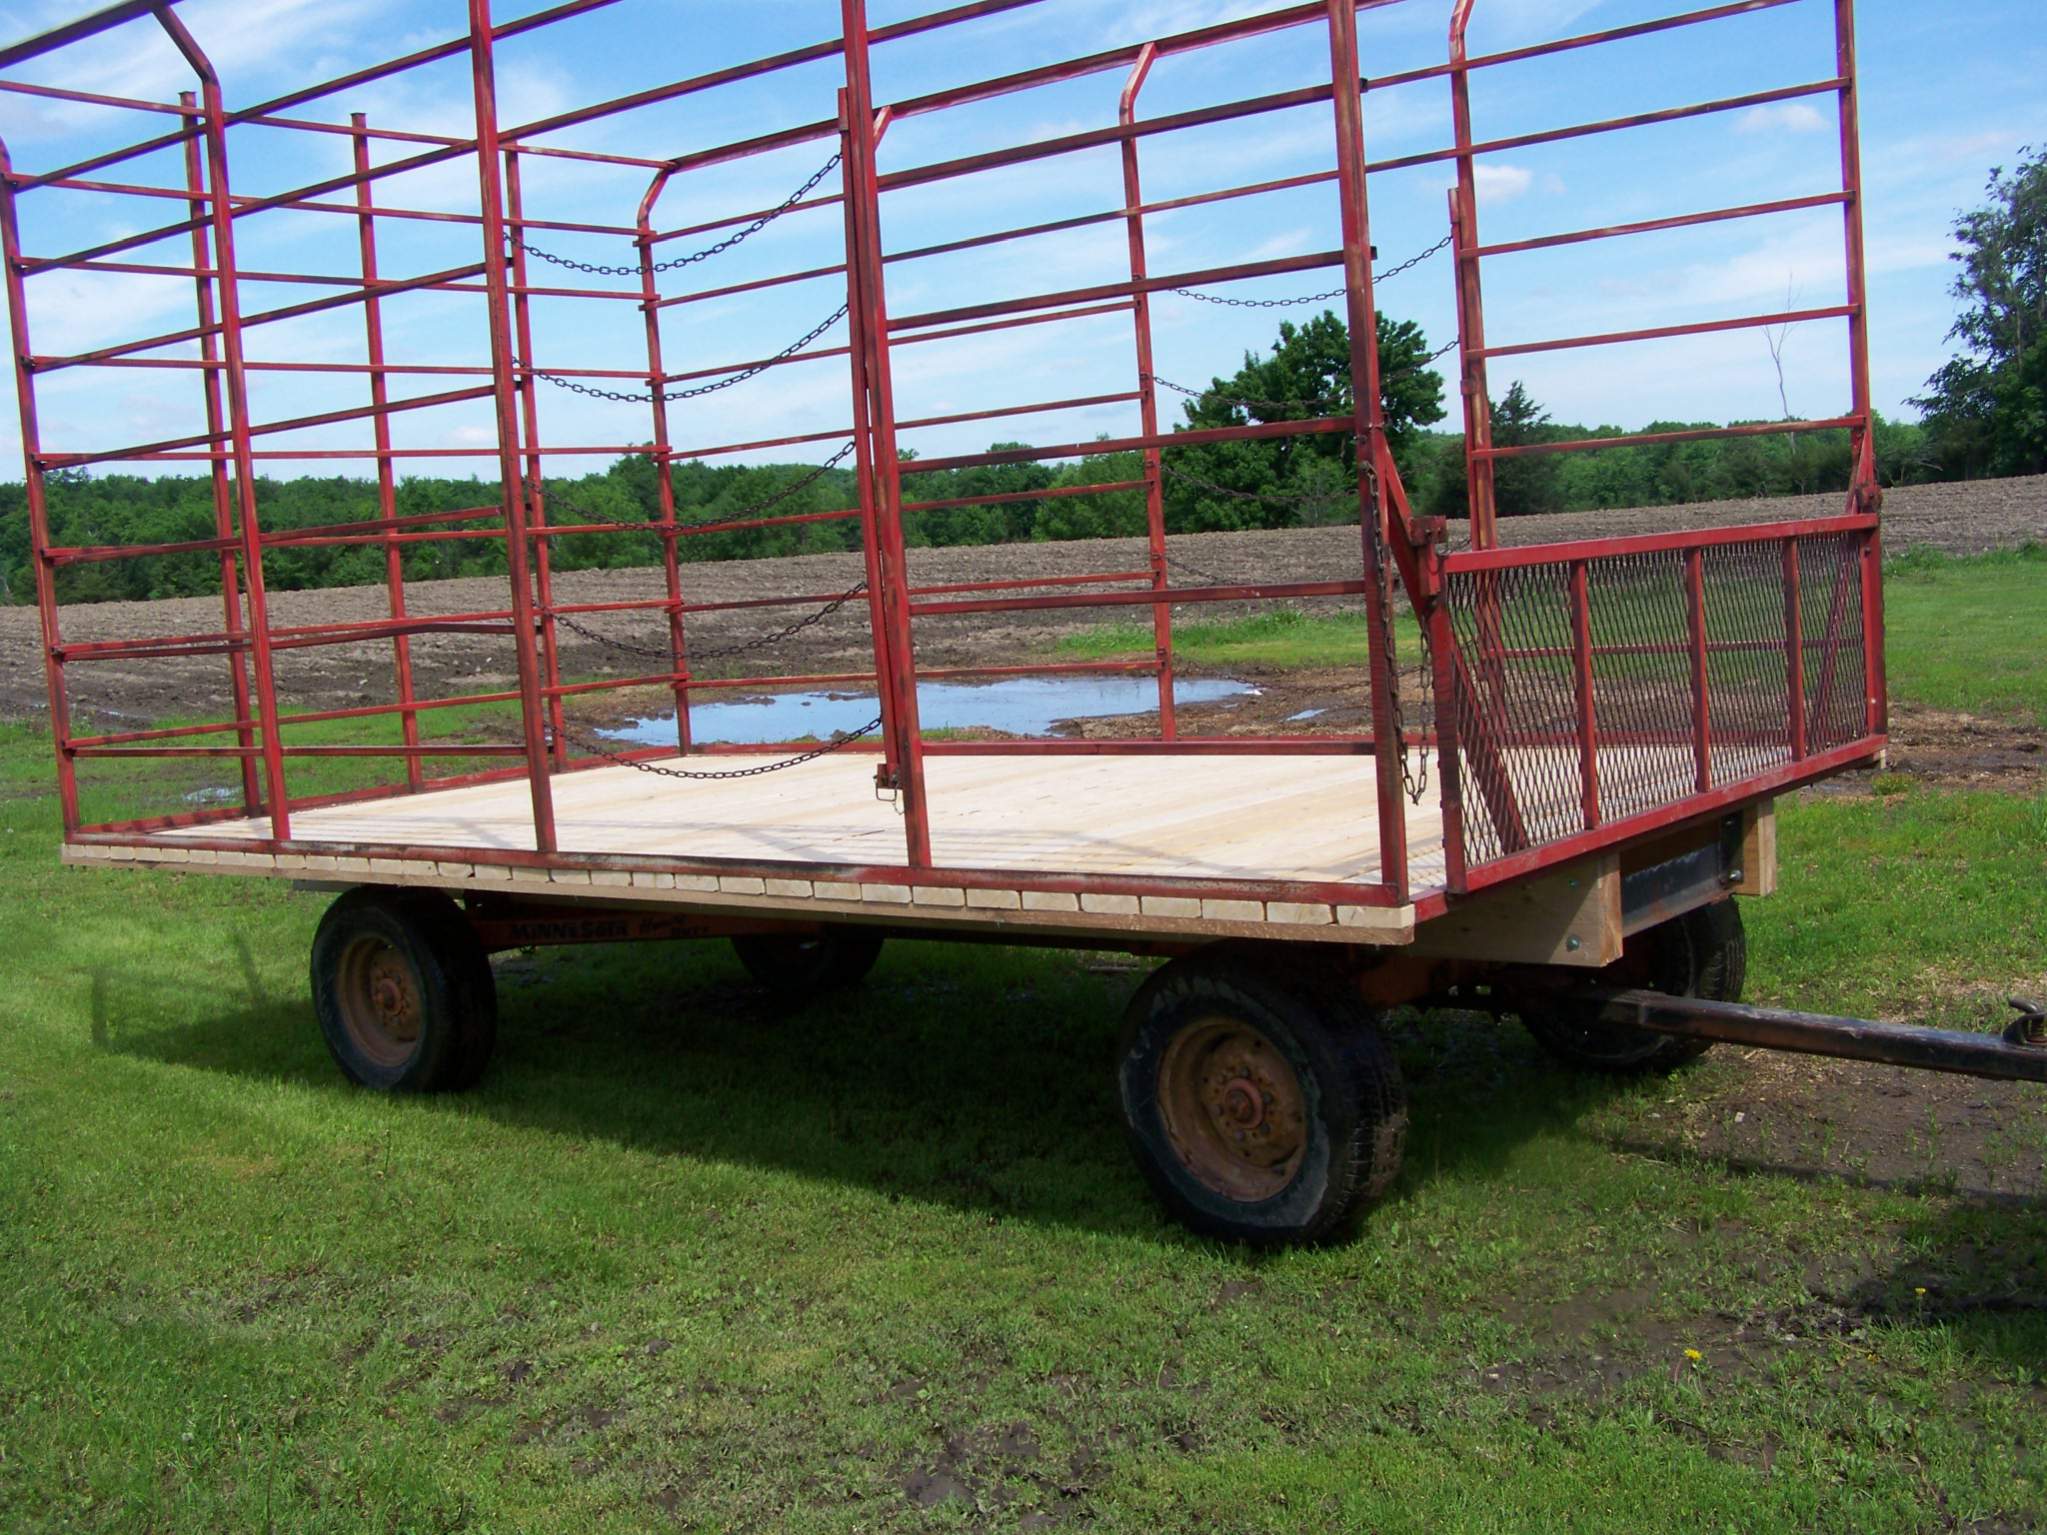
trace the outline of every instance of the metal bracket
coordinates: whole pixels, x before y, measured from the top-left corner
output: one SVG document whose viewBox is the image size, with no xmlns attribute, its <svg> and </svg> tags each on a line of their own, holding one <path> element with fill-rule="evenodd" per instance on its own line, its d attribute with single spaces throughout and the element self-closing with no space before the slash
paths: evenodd
<svg viewBox="0 0 2047 1535">
<path fill-rule="evenodd" d="M 2009 1044 L 2038 1049 L 2047 1049 L 2047 1003 L 2020 996 L 2008 997 L 2009 1005 L 2018 1011 L 2019 1016 L 2008 1025 L 2002 1035 Z"/>
</svg>

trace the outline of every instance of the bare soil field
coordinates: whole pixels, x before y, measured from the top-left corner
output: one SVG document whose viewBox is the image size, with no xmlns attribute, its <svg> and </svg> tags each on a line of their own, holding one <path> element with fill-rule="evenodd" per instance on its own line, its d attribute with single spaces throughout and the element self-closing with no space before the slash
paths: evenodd
<svg viewBox="0 0 2047 1535">
<path fill-rule="evenodd" d="M 1898 489 L 1886 500 L 1886 545 L 1893 554 L 1924 545 L 1959 555 L 2047 539 L 2047 477 Z M 87 718 L 126 721 L 193 715 L 228 716 L 225 664 L 214 658 L 84 661 L 71 667 L 73 707 Z M 1357 531 L 1335 528 L 1175 536 L 1170 550 L 1182 582 L 1329 580 L 1357 570 Z M 912 577 L 921 586 L 980 580 L 1022 580 L 1144 568 L 1147 556 L 1139 539 L 913 550 Z M 1518 544 L 1769 521 L 1838 512 L 1838 495 L 1514 518 L 1501 524 L 1506 543 Z M 998 663 L 1048 651 L 1060 635 L 1139 610 L 1072 609 L 925 620 L 918 627 L 918 660 L 928 666 Z M 393 695 L 388 640 L 282 652 L 276 667 L 284 707 L 326 709 L 389 701 Z M 857 554 L 688 565 L 685 586 L 691 602 L 737 602 L 794 594 L 837 595 L 863 575 Z M 870 669 L 865 606 L 857 600 L 803 633 L 706 672 L 713 675 L 855 672 Z M 215 597 L 68 606 L 63 613 L 66 640 L 84 641 L 219 630 L 223 615 Z M 512 687 L 513 659 L 507 638 L 433 634 L 412 641 L 422 698 Z M 1294 677 L 1209 722 L 1222 729 L 1259 729 L 1309 706 L 1329 710 L 1317 725 L 1345 729 L 1344 711 L 1362 708 L 1359 679 L 1333 673 Z M 47 710 L 34 609 L 0 607 L 0 719 L 36 718 Z M 388 618 L 381 587 L 273 593 L 270 615 L 278 628 Z M 405 596 L 414 617 L 498 610 L 506 600 L 501 580 L 467 579 L 409 585 Z M 568 572 L 556 579 L 556 600 L 571 603 L 657 598 L 662 592 L 658 570 Z M 691 616 L 692 646 L 712 651 L 778 630 L 806 609 L 758 608 Z M 576 678 L 632 675 L 653 664 L 564 630 L 562 672 Z M 661 625 L 649 612 L 581 619 L 591 631 L 643 646 L 661 641 Z M 625 712 L 626 701 L 601 694 L 581 700 L 580 714 L 598 717 Z M 1249 606 L 1211 605 L 1202 618 L 1232 617 Z"/>
</svg>

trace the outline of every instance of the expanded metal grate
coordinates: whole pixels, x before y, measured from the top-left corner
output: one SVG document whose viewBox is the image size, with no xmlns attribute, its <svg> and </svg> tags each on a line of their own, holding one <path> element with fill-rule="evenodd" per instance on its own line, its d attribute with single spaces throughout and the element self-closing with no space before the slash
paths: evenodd
<svg viewBox="0 0 2047 1535">
<path fill-rule="evenodd" d="M 1869 735 L 1862 582 L 1863 532 L 1665 546 L 1582 558 L 1463 568 L 1451 560 L 1445 586 L 1456 653 L 1454 710 L 1467 863 L 1479 865 L 1768 774 L 1805 757 Z"/>
</svg>

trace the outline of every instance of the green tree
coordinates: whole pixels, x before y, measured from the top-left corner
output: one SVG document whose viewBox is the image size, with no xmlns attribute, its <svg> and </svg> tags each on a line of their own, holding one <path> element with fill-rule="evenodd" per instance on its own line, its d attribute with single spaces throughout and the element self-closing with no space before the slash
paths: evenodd
<svg viewBox="0 0 2047 1535">
<path fill-rule="evenodd" d="M 1994 168 L 1987 182 L 1988 203 L 1958 217 L 1953 230 L 1960 249 L 1950 254 L 1960 268 L 1951 290 L 1963 307 L 1948 336 L 1963 349 L 1928 379 L 1929 394 L 1913 402 L 1925 410 L 1932 449 L 1946 473 L 1963 477 L 2047 472 L 2047 155 L 2028 149 L 2013 172 Z"/>
<path fill-rule="evenodd" d="M 1356 520 L 1353 438 L 1347 432 L 1242 440 L 1167 449 L 1166 518 L 1173 531 L 1291 526 L 1317 522 Z M 1300 325 L 1283 321 L 1270 355 L 1246 354 L 1241 368 L 1230 379 L 1214 378 L 1209 388 L 1185 403 L 1185 429 L 1204 429 L 1347 414 L 1354 408 L 1347 324 L 1331 310 Z M 1387 440 L 1405 479 L 1412 477 L 1427 444 L 1424 428 L 1443 417 L 1443 376 L 1427 366 L 1429 348 L 1419 325 L 1379 315 L 1377 340 Z"/>
</svg>

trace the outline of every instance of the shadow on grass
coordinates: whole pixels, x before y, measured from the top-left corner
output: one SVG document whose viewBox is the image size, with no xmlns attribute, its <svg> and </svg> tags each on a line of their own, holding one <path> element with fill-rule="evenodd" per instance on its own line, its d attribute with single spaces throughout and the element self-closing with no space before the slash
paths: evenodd
<svg viewBox="0 0 2047 1535">
<path fill-rule="evenodd" d="M 864 986 L 799 1005 L 778 1004 L 753 985 L 723 944 L 594 947 L 499 959 L 500 1036 L 492 1069 L 461 1110 L 521 1128 L 663 1155 L 777 1169 L 986 1214 L 1112 1233 L 1184 1240 L 1148 1197 L 1125 1146 L 1112 1077 L 1120 1013 L 1146 968 L 1084 956 L 954 944 L 895 942 Z M 1523 1033 L 1472 1014 L 1400 1015 L 1389 1025 L 1413 1099 L 1407 1173 L 1387 1203 L 1397 1207 L 1437 1179 L 1493 1178 L 1529 1138 L 1572 1132 L 1580 1118 L 1623 1086 L 1550 1070 Z M 143 983 L 133 976 L 96 981 L 94 1038 L 105 1048 L 141 1059 L 349 1093 L 322 1046 L 305 996 L 268 994 L 244 962 L 242 1005 L 208 1014 L 203 1003 L 161 1026 L 108 1022 L 108 990 L 133 997 Z"/>
</svg>

